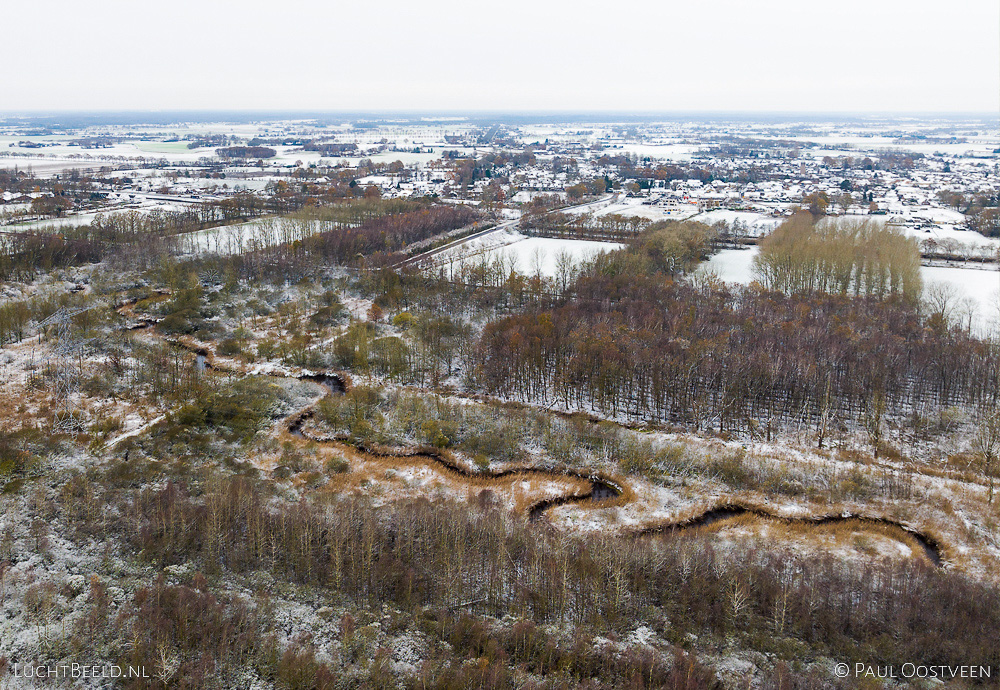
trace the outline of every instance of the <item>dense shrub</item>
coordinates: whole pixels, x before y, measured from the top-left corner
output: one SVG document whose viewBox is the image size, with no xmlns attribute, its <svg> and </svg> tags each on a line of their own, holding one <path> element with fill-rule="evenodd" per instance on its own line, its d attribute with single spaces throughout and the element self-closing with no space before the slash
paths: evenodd
<svg viewBox="0 0 1000 690">
<path fill-rule="evenodd" d="M 246 440 L 256 433 L 269 418 L 276 402 L 277 387 L 263 378 L 247 377 L 217 388 L 207 388 L 198 392 L 194 399 L 169 416 L 162 429 L 165 434 L 184 433 L 201 429 L 215 429 L 224 438 L 231 441 Z"/>
</svg>

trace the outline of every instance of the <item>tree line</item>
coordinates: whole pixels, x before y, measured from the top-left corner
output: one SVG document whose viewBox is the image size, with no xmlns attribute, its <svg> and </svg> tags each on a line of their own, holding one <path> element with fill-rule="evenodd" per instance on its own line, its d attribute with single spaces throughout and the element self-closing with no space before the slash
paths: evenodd
<svg viewBox="0 0 1000 690">
<path fill-rule="evenodd" d="M 734 432 L 757 432 L 783 421 L 798 420 L 824 429 L 830 418 L 861 425 L 875 409 L 927 411 L 954 404 L 997 405 L 1000 388 L 1000 353 L 988 343 L 942 325 L 928 326 L 915 306 L 903 300 L 826 294 L 785 294 L 756 287 L 732 288 L 709 282 L 676 281 L 661 272 L 640 274 L 632 261 L 630 270 L 592 270 L 577 281 L 574 298 L 551 307 L 539 305 L 488 323 L 467 363 L 470 387 L 517 400 L 551 403 L 639 421 L 682 423 Z"/>
</svg>

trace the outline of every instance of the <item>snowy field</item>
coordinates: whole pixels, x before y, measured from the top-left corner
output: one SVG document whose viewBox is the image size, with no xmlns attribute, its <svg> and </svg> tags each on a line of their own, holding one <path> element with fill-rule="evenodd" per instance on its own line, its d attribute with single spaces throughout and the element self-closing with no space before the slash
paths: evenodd
<svg viewBox="0 0 1000 690">
<path fill-rule="evenodd" d="M 1000 239 L 986 237 L 977 232 L 958 228 L 952 225 L 937 225 L 933 227 L 914 228 L 909 227 L 903 228 L 904 233 L 915 238 L 923 245 L 921 250 L 928 251 L 934 248 L 938 251 L 950 251 L 964 256 L 975 257 L 984 257 L 995 256 L 1000 247 Z M 936 248 L 927 245 L 931 243 L 937 244 Z M 940 211 L 945 209 L 934 209 Z"/>
<path fill-rule="evenodd" d="M 703 263 L 699 270 L 704 273 L 710 273 L 715 275 L 721 280 L 734 284 L 747 285 L 753 281 L 753 259 L 758 252 L 757 247 L 750 247 L 746 249 L 728 249 L 722 250 L 712 255 L 707 262 Z"/>
<path fill-rule="evenodd" d="M 820 158 L 824 155 L 857 155 L 861 153 L 876 153 L 882 150 L 909 151 L 929 155 L 940 153 L 951 156 L 975 155 L 988 157 L 997 146 L 996 134 L 973 137 L 965 137 L 965 142 L 923 142 L 916 140 L 900 140 L 894 136 L 862 136 L 846 134 L 812 134 L 808 135 L 782 135 L 773 138 L 800 142 L 804 145 L 813 144 L 821 146 L 820 150 L 809 150 L 808 155 Z"/>
<path fill-rule="evenodd" d="M 643 204 L 641 198 L 623 198 L 617 202 L 600 209 L 593 214 L 597 216 L 613 215 L 630 216 L 637 216 L 654 221 L 669 220 L 683 220 L 698 215 L 698 204 Z"/>
<path fill-rule="evenodd" d="M 298 240 L 314 235 L 323 230 L 319 221 L 304 221 L 274 218 L 265 218 L 249 222 L 216 227 L 180 235 L 176 239 L 178 252 L 184 255 L 203 254 L 236 255 Z"/>
<path fill-rule="evenodd" d="M 77 227 L 91 224 L 97 216 L 110 216 L 123 213 L 135 212 L 145 214 L 157 210 L 167 213 L 183 211 L 190 208 L 191 204 L 174 203 L 167 201 L 161 201 L 144 199 L 138 202 L 120 206 L 116 206 L 96 211 L 69 214 L 58 218 L 48 218 L 17 223 L 3 226 L 3 230 L 8 232 L 25 231 L 47 231 L 70 227 Z"/>
<path fill-rule="evenodd" d="M 696 221 L 711 225 L 721 221 L 726 223 L 733 229 L 745 233 L 750 236 L 760 236 L 768 234 L 784 220 L 783 218 L 775 218 L 765 214 L 747 211 L 736 211 L 724 209 L 716 209 L 691 217 Z"/>
<path fill-rule="evenodd" d="M 690 162 L 695 154 L 701 149 L 702 145 L 678 143 L 650 144 L 625 143 L 621 150 L 642 157 L 647 157 L 658 160 L 677 162 Z"/>
<path fill-rule="evenodd" d="M 82 158 L 49 157 L 35 156 L 28 157 L 20 156 L 0 156 L 0 169 L 16 169 L 33 173 L 37 176 L 44 176 L 63 173 L 70 170 L 95 171 L 114 164 L 107 161 Z"/>
<path fill-rule="evenodd" d="M 583 214 L 588 213 L 596 217 L 612 215 L 619 215 L 627 217 L 642 217 L 653 221 L 668 220 L 683 220 L 697 215 L 699 211 L 697 204 L 643 204 L 644 199 L 636 197 L 630 198 L 620 194 L 616 200 L 606 198 L 593 202 L 561 210 L 560 212 L 570 214 Z"/>
<path fill-rule="evenodd" d="M 982 267 L 934 266 L 921 266 L 925 295 L 944 289 L 950 293 L 956 315 L 962 315 L 964 322 L 971 326 L 972 331 L 981 335 L 995 335 L 1000 333 L 1000 271 L 996 270 L 996 265 L 987 265 Z M 729 249 L 718 252 L 702 265 L 700 271 L 714 274 L 725 282 L 746 285 L 753 280 L 753 260 L 758 252 L 756 246 L 745 249 Z"/>
<path fill-rule="evenodd" d="M 925 293 L 941 286 L 950 291 L 956 299 L 954 308 L 974 333 L 1000 335 L 1000 273 L 993 264 L 978 268 L 965 268 L 950 266 L 925 266 L 921 268 Z"/>
<path fill-rule="evenodd" d="M 0 155 L 0 168 L 16 168 L 31 171 L 39 175 L 55 174 L 74 169 L 87 170 L 96 170 L 102 167 L 119 165 L 127 161 L 139 159 L 163 159 L 172 163 L 197 163 L 203 159 L 216 157 L 216 147 L 201 147 L 188 150 L 186 142 L 150 141 L 123 142 L 104 148 L 90 149 L 58 144 L 40 149 L 30 155 L 23 155 L 23 150 L 7 147 L 0 136 L 0 154 L 16 154 L 12 155 Z M 363 159 L 370 159 L 377 163 L 389 163 L 399 160 L 406 165 L 424 166 L 431 161 L 440 158 L 441 147 L 435 147 L 433 153 L 404 151 L 363 152 L 349 156 L 336 156 L 324 155 L 316 151 L 303 151 L 300 146 L 270 146 L 276 151 L 276 156 L 265 161 L 268 166 L 290 166 L 300 163 L 306 165 L 323 161 L 328 164 L 344 161 L 355 167 Z"/>
<path fill-rule="evenodd" d="M 470 241 L 435 257 L 434 266 L 445 271 L 449 278 L 457 275 L 463 266 L 502 266 L 505 273 L 513 270 L 526 275 L 540 275 L 551 278 L 557 275 L 561 261 L 566 260 L 574 266 L 593 258 L 599 254 L 621 248 L 621 243 L 566 239 L 527 237 L 513 231 L 486 236 L 477 241 Z"/>
</svg>

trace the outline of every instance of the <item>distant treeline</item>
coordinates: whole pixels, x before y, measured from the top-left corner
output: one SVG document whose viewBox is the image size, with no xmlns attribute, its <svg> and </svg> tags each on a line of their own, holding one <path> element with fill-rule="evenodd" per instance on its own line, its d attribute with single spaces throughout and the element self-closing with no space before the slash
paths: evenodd
<svg viewBox="0 0 1000 690">
<path fill-rule="evenodd" d="M 257 159 L 266 159 L 275 157 L 276 153 L 275 149 L 261 146 L 230 146 L 216 149 L 216 155 L 222 158 Z"/>
<path fill-rule="evenodd" d="M 310 141 L 301 147 L 306 151 L 315 151 L 324 156 L 340 156 L 352 154 L 356 154 L 358 150 L 357 143 L 321 143 Z"/>
<path fill-rule="evenodd" d="M 589 214 L 569 214 L 555 212 L 528 215 L 522 220 L 521 227 L 522 231 L 531 236 L 612 241 L 628 241 L 635 238 L 640 232 L 650 226 L 652 221 L 641 217 L 612 214 L 596 217 Z"/>
</svg>

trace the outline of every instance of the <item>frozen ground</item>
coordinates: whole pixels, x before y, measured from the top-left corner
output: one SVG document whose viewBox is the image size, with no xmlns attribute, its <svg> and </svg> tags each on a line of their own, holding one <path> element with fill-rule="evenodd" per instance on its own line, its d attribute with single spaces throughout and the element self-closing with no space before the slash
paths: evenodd
<svg viewBox="0 0 1000 690">
<path fill-rule="evenodd" d="M 559 257 L 565 254 L 575 266 L 601 253 L 621 248 L 621 243 L 566 239 L 527 237 L 516 232 L 493 233 L 466 243 L 435 257 L 435 265 L 444 269 L 448 275 L 454 275 L 464 266 L 472 266 L 502 261 L 506 270 L 514 269 L 523 274 L 531 275 L 540 274 L 547 277 L 553 277 L 557 274 Z"/>
<path fill-rule="evenodd" d="M 941 252 L 974 258 L 983 258 L 995 256 L 1000 247 L 1000 239 L 987 237 L 976 232 L 962 229 L 953 224 L 953 220 L 944 220 L 944 215 L 950 212 L 946 209 L 927 209 L 913 213 L 913 219 L 933 218 L 935 222 L 943 222 L 932 227 L 925 226 L 920 228 L 907 227 L 903 229 L 904 233 L 917 239 L 925 252 Z"/>
<path fill-rule="evenodd" d="M 731 227 L 752 236 L 760 236 L 767 234 L 777 226 L 783 219 L 775 218 L 762 213 L 747 211 L 737 211 L 725 209 L 716 209 L 693 216 L 692 219 L 709 225 L 719 222 L 725 222 Z"/>
<path fill-rule="evenodd" d="M 6 231 L 11 232 L 22 230 L 39 230 L 43 231 L 61 228 L 81 226 L 91 224 L 98 215 L 109 216 L 129 212 L 148 213 L 154 210 L 166 212 L 174 212 L 186 210 L 191 205 L 180 203 L 144 199 L 134 203 L 81 213 L 75 213 L 56 218 L 47 218 L 11 224 L 2 228 Z"/>
<path fill-rule="evenodd" d="M 0 156 L 0 169 L 17 169 L 23 171 L 28 171 L 40 176 L 44 176 L 61 173 L 70 170 L 98 170 L 103 167 L 112 165 L 108 161 L 79 158 L 48 157 L 36 156 L 29 157 L 19 156 Z"/>
<path fill-rule="evenodd" d="M 696 215 L 699 210 L 697 204 L 643 204 L 644 199 L 636 197 L 632 198 L 619 194 L 611 197 L 561 210 L 560 212 L 570 214 L 591 214 L 595 217 L 614 215 L 619 215 L 627 217 L 642 217 L 653 221 L 668 220 L 682 220 Z"/>
<path fill-rule="evenodd" d="M 206 254 L 235 255 L 302 239 L 320 232 L 322 228 L 318 222 L 299 221 L 290 219 L 266 218 L 250 222 L 216 227 L 185 234 L 177 237 L 177 250 L 183 254 Z"/>
<path fill-rule="evenodd" d="M 642 157 L 647 157 L 660 160 L 679 162 L 690 162 L 693 155 L 701 149 L 701 145 L 672 142 L 665 142 L 661 144 L 652 143 L 648 144 L 632 143 L 624 144 L 622 148 L 626 152 L 635 154 Z"/>
<path fill-rule="evenodd" d="M 697 215 L 699 210 L 697 204 L 642 204 L 643 199 L 635 198 L 630 199 L 626 198 L 618 202 L 605 207 L 595 212 L 595 216 L 615 215 L 643 217 L 653 221 L 668 220 L 683 220 Z"/>
<path fill-rule="evenodd" d="M 706 273 L 713 273 L 723 281 L 747 286 L 753 279 L 753 259 L 758 253 L 756 247 L 749 247 L 745 249 L 728 249 L 722 250 L 711 256 L 708 261 L 703 263 L 700 270 Z"/>
</svg>

